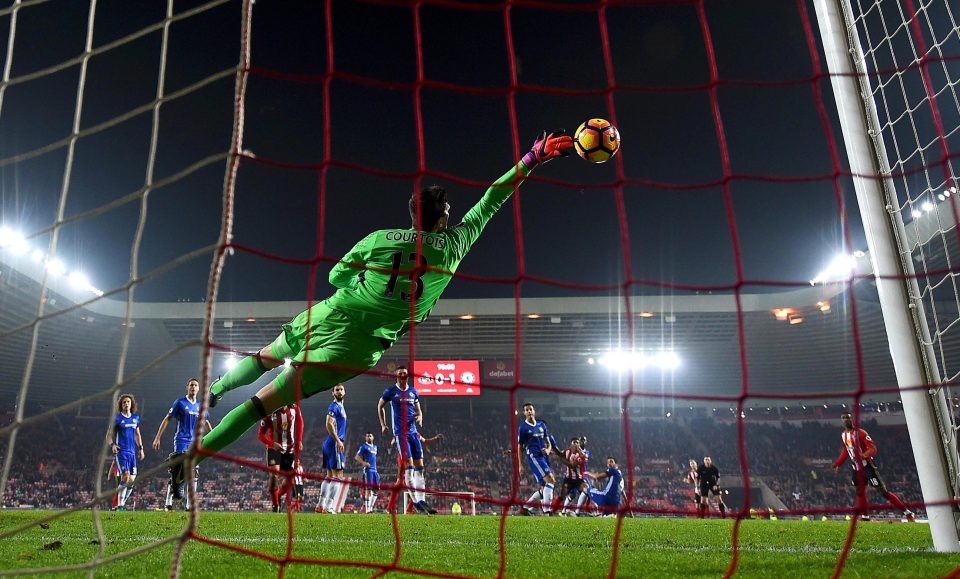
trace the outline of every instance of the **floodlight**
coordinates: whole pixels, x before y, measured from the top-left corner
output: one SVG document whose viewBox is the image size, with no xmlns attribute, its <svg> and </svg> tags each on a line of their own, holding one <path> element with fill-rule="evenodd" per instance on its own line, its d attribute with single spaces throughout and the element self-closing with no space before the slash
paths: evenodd
<svg viewBox="0 0 960 579">
<path fill-rule="evenodd" d="M 849 280 L 856 268 L 855 258 L 850 255 L 839 255 L 827 267 L 827 268 L 810 281 L 811 285 L 819 283 L 825 283 L 845 281 Z"/>
<path fill-rule="evenodd" d="M 676 368 L 681 364 L 678 357 L 673 351 L 661 351 L 653 353 L 631 352 L 616 350 L 597 358 L 596 363 L 617 371 L 640 370 L 649 367 L 655 367 L 664 370 L 671 370 Z"/>
<path fill-rule="evenodd" d="M 80 290 L 88 288 L 90 284 L 89 280 L 86 275 L 81 272 L 75 272 L 77 271 L 69 273 L 68 279 L 72 287 L 76 289 Z"/>
<path fill-rule="evenodd" d="M 17 233 L 16 233 L 8 227 L 4 226 L 0 228 L 0 248 L 3 248 L 12 245 L 15 239 L 22 237 Z"/>
<path fill-rule="evenodd" d="M 46 267 L 47 269 L 52 275 L 57 276 L 62 275 L 66 273 L 66 267 L 62 260 L 57 258 L 53 258 L 47 262 Z"/>
</svg>

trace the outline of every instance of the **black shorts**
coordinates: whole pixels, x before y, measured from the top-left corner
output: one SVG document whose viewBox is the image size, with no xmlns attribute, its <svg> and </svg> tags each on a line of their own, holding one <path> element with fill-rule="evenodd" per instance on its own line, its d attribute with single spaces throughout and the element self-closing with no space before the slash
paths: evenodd
<svg viewBox="0 0 960 579">
<path fill-rule="evenodd" d="M 563 485 L 566 486 L 568 494 L 574 491 L 578 491 L 584 483 L 584 479 L 564 478 Z"/>
<path fill-rule="evenodd" d="M 295 458 L 293 453 L 283 453 L 274 449 L 267 449 L 267 466 L 279 466 L 280 471 L 292 471 L 294 467 Z"/>
<path fill-rule="evenodd" d="M 704 485 L 700 485 L 699 490 L 699 497 L 707 497 L 709 492 L 715 496 L 720 496 L 721 492 L 718 485 L 711 486 Z M 715 486 L 717 490 L 713 490 Z"/>
<path fill-rule="evenodd" d="M 294 498 L 301 499 L 303 498 L 304 494 L 304 486 L 302 485 L 294 485 L 293 488 L 293 494 Z"/>
<path fill-rule="evenodd" d="M 878 473 L 878 469 L 871 463 L 868 463 L 865 467 L 863 472 L 864 482 L 872 487 L 881 491 L 886 491 L 885 486 Z M 853 471 L 851 481 L 854 486 L 859 486 L 861 483 L 860 477 L 858 471 Z"/>
</svg>

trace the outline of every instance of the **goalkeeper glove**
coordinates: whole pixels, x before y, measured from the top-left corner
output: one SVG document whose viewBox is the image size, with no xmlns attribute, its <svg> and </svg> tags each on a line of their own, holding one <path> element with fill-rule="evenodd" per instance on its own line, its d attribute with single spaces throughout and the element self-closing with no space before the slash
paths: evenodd
<svg viewBox="0 0 960 579">
<path fill-rule="evenodd" d="M 544 130 L 534 142 L 531 150 L 522 157 L 521 161 L 527 169 L 532 170 L 538 165 L 546 162 L 556 157 L 565 156 L 569 156 L 569 150 L 573 148 L 573 141 L 572 137 L 565 135 L 565 130 L 561 129 L 548 134 Z"/>
</svg>

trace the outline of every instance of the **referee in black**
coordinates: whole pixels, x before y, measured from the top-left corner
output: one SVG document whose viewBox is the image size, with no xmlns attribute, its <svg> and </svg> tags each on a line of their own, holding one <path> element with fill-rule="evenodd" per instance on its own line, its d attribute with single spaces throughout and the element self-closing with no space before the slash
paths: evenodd
<svg viewBox="0 0 960 579">
<path fill-rule="evenodd" d="M 712 493 L 716 501 L 722 517 L 725 517 L 726 506 L 723 501 L 719 484 L 720 480 L 720 473 L 716 466 L 714 465 L 710 456 L 704 456 L 702 464 L 698 466 L 697 471 L 699 478 L 699 489 L 701 501 L 699 507 L 699 515 L 702 519 L 705 515 L 708 504 L 708 493 Z"/>
</svg>

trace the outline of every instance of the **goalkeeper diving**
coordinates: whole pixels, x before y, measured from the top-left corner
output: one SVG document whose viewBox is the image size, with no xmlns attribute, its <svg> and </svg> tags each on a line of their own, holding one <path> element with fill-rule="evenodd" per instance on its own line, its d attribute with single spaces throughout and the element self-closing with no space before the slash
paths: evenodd
<svg viewBox="0 0 960 579">
<path fill-rule="evenodd" d="M 210 387 L 210 406 L 214 407 L 227 392 L 252 383 L 266 372 L 283 364 L 285 359 L 291 359 L 291 365 L 248 400 L 230 411 L 202 441 L 202 449 L 216 453 L 237 439 L 252 426 L 281 407 L 329 389 L 371 369 L 385 352 L 407 332 L 412 324 L 424 321 L 453 277 L 455 271 L 494 214 L 538 165 L 568 155 L 573 146 L 573 140 L 561 130 L 550 133 L 542 132 L 522 159 L 491 185 L 477 204 L 467 212 L 461 223 L 448 228 L 450 206 L 444 188 L 429 186 L 413 194 L 408 203 L 412 228 L 376 230 L 362 239 L 333 267 L 328 277 L 336 292 L 283 325 L 279 337 L 255 354 L 244 358 Z"/>
</svg>

